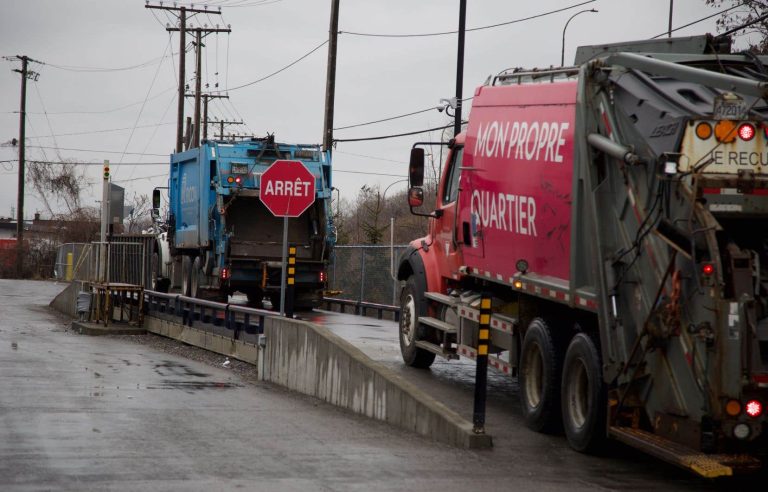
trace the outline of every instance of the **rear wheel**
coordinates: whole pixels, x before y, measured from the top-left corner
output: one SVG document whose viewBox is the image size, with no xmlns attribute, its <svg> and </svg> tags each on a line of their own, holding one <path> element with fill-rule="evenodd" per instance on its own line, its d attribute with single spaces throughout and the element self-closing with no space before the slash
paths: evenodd
<svg viewBox="0 0 768 492">
<path fill-rule="evenodd" d="M 599 449 L 606 439 L 606 403 L 605 386 L 602 380 L 600 356 L 592 339 L 583 332 L 573 338 L 566 353 L 563 367 L 561 392 L 563 425 L 570 447 L 581 452 L 593 452 Z"/>
<path fill-rule="evenodd" d="M 424 338 L 424 328 L 419 325 L 419 317 L 426 314 L 415 278 L 410 276 L 401 295 L 401 303 L 399 329 L 399 339 L 402 357 L 405 363 L 410 366 L 420 368 L 429 368 L 434 361 L 436 354 L 415 346 L 416 342 Z"/>
<path fill-rule="evenodd" d="M 536 318 L 529 325 L 525 335 L 521 351 L 521 357 L 519 381 L 521 405 L 523 416 L 528 427 L 537 432 L 553 432 L 558 430 L 560 426 L 560 390 L 559 385 L 560 373 L 560 359 L 555 340 L 551 329 L 543 319 Z"/>
<path fill-rule="evenodd" d="M 188 256 L 182 256 L 181 265 L 181 294 L 184 296 L 190 296 L 191 290 L 192 259 Z"/>
<path fill-rule="evenodd" d="M 263 307 L 263 301 L 264 293 L 260 288 L 256 290 L 249 291 L 246 293 L 248 300 L 249 306 L 256 308 L 260 308 L 259 309 Z"/>
</svg>

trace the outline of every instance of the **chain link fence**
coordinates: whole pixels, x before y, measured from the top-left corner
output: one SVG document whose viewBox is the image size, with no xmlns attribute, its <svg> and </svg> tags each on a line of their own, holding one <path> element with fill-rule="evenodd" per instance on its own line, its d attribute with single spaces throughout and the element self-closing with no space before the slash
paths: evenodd
<svg viewBox="0 0 768 492">
<path fill-rule="evenodd" d="M 329 268 L 329 289 L 338 293 L 337 298 L 363 302 L 391 305 L 399 305 L 399 281 L 393 279 L 393 274 L 396 269 L 399 256 L 407 247 L 407 245 L 336 245 L 333 251 Z"/>
</svg>

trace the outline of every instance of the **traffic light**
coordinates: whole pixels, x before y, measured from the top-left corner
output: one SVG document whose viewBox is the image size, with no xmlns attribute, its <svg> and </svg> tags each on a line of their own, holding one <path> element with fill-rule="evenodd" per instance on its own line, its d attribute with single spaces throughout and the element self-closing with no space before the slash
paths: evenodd
<svg viewBox="0 0 768 492">
<path fill-rule="evenodd" d="M 105 164 L 103 168 L 103 176 L 105 180 L 108 180 L 110 176 L 110 170 L 109 165 L 107 165 Z"/>
</svg>

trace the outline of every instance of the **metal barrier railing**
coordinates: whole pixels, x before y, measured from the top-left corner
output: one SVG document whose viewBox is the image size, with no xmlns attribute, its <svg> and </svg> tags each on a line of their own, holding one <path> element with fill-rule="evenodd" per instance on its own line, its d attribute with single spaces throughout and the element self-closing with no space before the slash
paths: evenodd
<svg viewBox="0 0 768 492">
<path fill-rule="evenodd" d="M 376 313 L 378 319 L 383 319 L 383 312 L 391 312 L 393 321 L 399 321 L 400 315 L 400 307 L 398 306 L 360 301 L 347 299 L 323 297 L 323 301 L 328 311 L 333 311 L 333 305 L 338 305 L 340 313 L 346 313 L 346 307 L 352 307 L 355 315 L 368 316 L 368 312 L 372 311 Z"/>
<path fill-rule="evenodd" d="M 180 317 L 183 325 L 190 327 L 201 328 L 206 332 L 213 332 L 223 336 L 228 336 L 233 340 L 257 343 L 257 336 L 264 333 L 264 325 L 266 317 L 280 317 L 279 313 L 266 310 L 210 301 L 173 294 L 168 294 L 144 290 L 145 299 L 144 308 L 146 314 L 158 313 Z"/>
</svg>

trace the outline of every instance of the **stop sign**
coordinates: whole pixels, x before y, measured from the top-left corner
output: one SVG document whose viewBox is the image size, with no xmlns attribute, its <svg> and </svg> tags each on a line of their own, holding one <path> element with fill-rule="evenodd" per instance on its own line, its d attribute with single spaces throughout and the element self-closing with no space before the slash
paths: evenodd
<svg viewBox="0 0 768 492">
<path fill-rule="evenodd" d="M 298 217 L 315 201 L 315 177 L 305 166 L 302 162 L 290 160 L 277 160 L 262 174 L 260 188 L 260 199 L 273 215 L 280 217 Z"/>
</svg>

